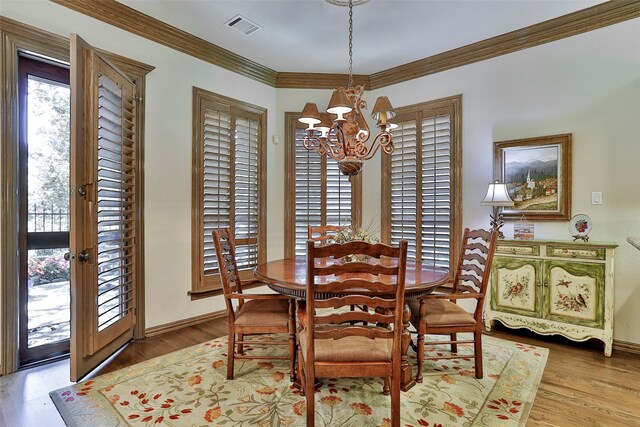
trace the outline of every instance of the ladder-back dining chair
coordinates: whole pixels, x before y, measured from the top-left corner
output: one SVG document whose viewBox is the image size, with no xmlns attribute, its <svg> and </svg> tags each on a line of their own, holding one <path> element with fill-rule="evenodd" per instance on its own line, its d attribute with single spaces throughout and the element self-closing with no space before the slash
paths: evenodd
<svg viewBox="0 0 640 427">
<path fill-rule="evenodd" d="M 295 378 L 295 324 L 293 300 L 286 296 L 278 294 L 244 294 L 239 276 L 235 255 L 235 240 L 229 228 L 213 230 L 213 237 L 224 295 L 229 326 L 227 372 L 227 379 L 234 379 L 234 359 L 288 359 L 290 366 L 290 377 L 293 382 Z M 289 354 L 285 356 L 278 355 L 272 356 L 246 354 L 244 344 L 257 345 L 287 345 L 289 349 Z M 272 341 L 246 340 L 245 335 L 281 334 L 288 333 L 288 341 Z M 259 283 L 256 279 L 244 285 Z"/>
<path fill-rule="evenodd" d="M 314 427 L 314 384 L 316 378 L 361 377 L 382 377 L 391 382 L 391 426 L 400 426 L 400 370 L 401 344 L 407 246 L 407 241 L 401 241 L 398 247 L 367 243 L 362 241 L 316 246 L 314 241 L 307 240 L 307 281 L 305 326 L 298 332 L 299 342 L 298 369 L 306 400 L 307 426 Z M 340 259 L 348 255 L 366 255 L 368 261 L 341 262 Z M 367 305 L 373 311 L 344 311 L 353 304 Z M 344 322 L 367 322 L 367 325 L 349 325 Z M 389 327 L 376 326 L 377 322 Z"/>
<path fill-rule="evenodd" d="M 476 378 L 483 378 L 482 351 L 482 310 L 498 233 L 494 230 L 469 230 L 467 227 L 464 231 L 460 256 L 450 292 L 441 294 L 431 294 L 416 300 L 407 300 L 411 310 L 411 321 L 418 334 L 416 347 L 418 368 L 416 382 L 422 382 L 422 368 L 425 359 L 435 360 L 442 359 L 469 358 L 468 354 L 458 354 L 458 344 L 472 344 Z M 452 355 L 425 357 L 425 345 L 439 345 L 450 344 Z M 470 313 L 457 304 L 458 300 L 470 299 L 476 301 L 474 312 Z M 425 335 L 450 335 L 450 341 L 425 342 Z M 460 341 L 457 337 L 457 333 L 473 333 L 473 339 Z"/>
</svg>

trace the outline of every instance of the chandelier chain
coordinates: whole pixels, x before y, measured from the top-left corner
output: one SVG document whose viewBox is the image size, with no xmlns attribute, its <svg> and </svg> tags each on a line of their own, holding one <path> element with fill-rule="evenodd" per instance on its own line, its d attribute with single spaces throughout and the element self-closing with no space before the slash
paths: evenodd
<svg viewBox="0 0 640 427">
<path fill-rule="evenodd" d="M 353 87 L 352 64 L 353 64 L 352 57 L 352 48 L 353 44 L 352 42 L 353 38 L 352 33 L 353 35 L 353 14 L 352 10 L 353 6 L 353 0 L 349 0 L 349 68 L 348 87 L 351 88 Z"/>
</svg>

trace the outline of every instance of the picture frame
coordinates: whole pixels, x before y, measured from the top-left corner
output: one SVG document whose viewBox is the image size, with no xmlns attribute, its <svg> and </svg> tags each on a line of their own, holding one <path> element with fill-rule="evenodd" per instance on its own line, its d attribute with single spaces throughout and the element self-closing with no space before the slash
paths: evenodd
<svg viewBox="0 0 640 427">
<path fill-rule="evenodd" d="M 525 215 L 531 221 L 539 220 L 550 221 L 565 221 L 571 219 L 571 157 L 572 133 L 494 142 L 494 177 L 507 185 L 508 193 L 516 205 L 509 207 L 504 207 L 503 214 L 505 220 L 516 220 Z"/>
</svg>

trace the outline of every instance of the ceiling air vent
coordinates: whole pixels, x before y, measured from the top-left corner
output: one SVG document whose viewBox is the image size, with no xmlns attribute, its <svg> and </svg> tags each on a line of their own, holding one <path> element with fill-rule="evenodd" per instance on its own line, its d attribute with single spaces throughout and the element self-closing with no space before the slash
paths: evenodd
<svg viewBox="0 0 640 427">
<path fill-rule="evenodd" d="M 260 29 L 261 27 L 253 22 L 244 17 L 240 15 L 237 15 L 224 24 L 246 35 L 249 35 Z"/>
</svg>

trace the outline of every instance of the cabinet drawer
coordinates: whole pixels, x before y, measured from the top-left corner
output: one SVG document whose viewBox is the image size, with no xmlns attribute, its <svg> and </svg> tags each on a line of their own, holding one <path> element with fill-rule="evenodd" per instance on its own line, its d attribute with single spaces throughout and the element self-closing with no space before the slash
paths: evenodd
<svg viewBox="0 0 640 427">
<path fill-rule="evenodd" d="M 602 248 L 576 248 L 568 246 L 550 245 L 546 247 L 546 254 L 548 257 L 561 258 L 576 258 L 583 259 L 604 260 L 605 258 L 606 250 Z"/>
<path fill-rule="evenodd" d="M 500 254 L 525 255 L 536 256 L 540 255 L 540 246 L 535 244 L 527 245 L 520 245 L 500 244 L 496 245 L 495 253 Z"/>
</svg>

